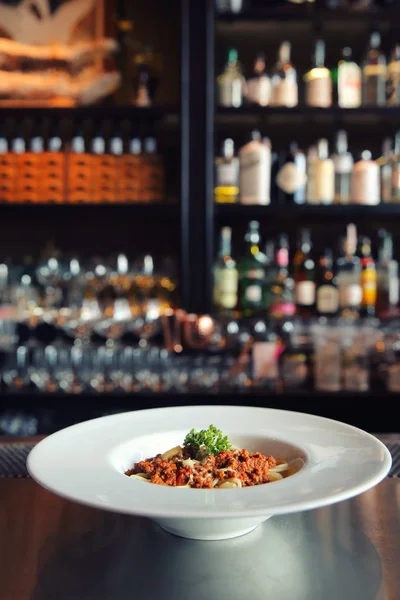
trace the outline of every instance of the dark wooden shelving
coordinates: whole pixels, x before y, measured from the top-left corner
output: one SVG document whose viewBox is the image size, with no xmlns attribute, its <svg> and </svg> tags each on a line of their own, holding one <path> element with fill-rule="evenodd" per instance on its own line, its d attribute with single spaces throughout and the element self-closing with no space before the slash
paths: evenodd
<svg viewBox="0 0 400 600">
<path fill-rule="evenodd" d="M 199 405 L 233 405 L 267 407 L 312 414 L 343 421 L 370 431 L 391 432 L 400 394 L 379 392 L 357 393 L 328 393 L 308 391 L 279 394 L 264 391 L 257 394 L 248 393 L 242 394 L 203 394 L 163 394 L 157 393 L 119 394 L 115 393 L 105 394 L 38 394 L 32 393 L 2 394 L 0 398 L 0 411 L 22 411 L 36 416 L 40 424 L 41 432 L 47 433 L 68 425 L 108 413 L 172 406 Z M 378 402 L 381 410 L 375 410 Z"/>
<path fill-rule="evenodd" d="M 383 9 L 376 7 L 365 11 L 357 10 L 333 10 L 318 6 L 318 3 L 295 6 L 288 4 L 276 7 L 270 7 L 267 2 L 264 6 L 248 8 L 239 13 L 229 13 L 229 12 L 217 14 L 217 31 L 222 27 L 232 24 L 257 23 L 264 22 L 269 24 L 278 22 L 283 23 L 287 22 L 308 23 L 318 22 L 323 27 L 328 27 L 335 23 L 358 23 L 362 22 L 368 24 L 372 22 L 375 24 L 386 23 L 395 17 L 399 15 L 399 8 L 395 6 Z"/>
<path fill-rule="evenodd" d="M 141 107 L 126 105 L 101 104 L 92 106 L 62 107 L 21 107 L 19 108 L 0 106 L 0 122 L 10 119 L 21 121 L 28 118 L 33 121 L 37 121 L 46 118 L 54 120 L 65 119 L 80 121 L 88 119 L 95 120 L 102 120 L 106 119 L 119 120 L 127 119 L 133 122 L 150 122 L 162 120 L 178 124 L 180 119 L 180 108 L 177 106 L 159 105 L 148 107 Z"/>
<path fill-rule="evenodd" d="M 345 205 L 280 205 L 274 204 L 266 205 L 218 204 L 216 204 L 215 209 L 216 217 L 220 220 L 227 220 L 231 221 L 258 218 L 272 218 L 278 220 L 284 220 L 303 219 L 306 221 L 311 221 L 316 220 L 324 222 L 328 220 L 348 221 L 349 219 L 357 221 L 375 219 L 384 221 L 396 217 L 400 217 L 400 204 L 381 204 L 374 206 L 357 205 L 353 204 Z"/>
<path fill-rule="evenodd" d="M 24 220 L 31 219 L 35 221 L 60 219 L 61 220 L 74 220 L 78 219 L 83 220 L 95 217 L 108 218 L 115 220 L 128 219 L 133 217 L 136 219 L 179 219 L 180 209 L 179 203 L 150 203 L 113 204 L 48 204 L 44 203 L 38 204 L 4 204 L 0 205 L 0 218 L 3 223 L 9 220 Z"/>
<path fill-rule="evenodd" d="M 216 125 L 247 125 L 251 122 L 264 120 L 270 125 L 282 126 L 282 123 L 291 123 L 296 126 L 307 125 L 311 123 L 326 123 L 360 125 L 400 124 L 400 107 L 362 107 L 354 109 L 343 109 L 337 106 L 329 108 L 318 108 L 300 105 L 294 108 L 278 107 L 266 107 L 245 105 L 239 108 L 223 107 L 217 107 L 215 117 Z"/>
</svg>

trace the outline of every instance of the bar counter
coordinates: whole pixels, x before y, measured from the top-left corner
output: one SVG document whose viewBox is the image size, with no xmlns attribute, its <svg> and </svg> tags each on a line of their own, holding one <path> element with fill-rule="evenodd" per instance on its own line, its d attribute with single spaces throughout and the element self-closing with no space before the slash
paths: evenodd
<svg viewBox="0 0 400 600">
<path fill-rule="evenodd" d="M 216 542 L 201 542 L 182 539 L 165 533 L 149 520 L 119 515 L 81 506 L 59 498 L 41 488 L 30 478 L 2 478 L 0 482 L 0 597 L 5 600 L 129 600 L 133 598 L 169 600 L 242 600 L 247 598 L 261 600 L 400 600 L 400 479 L 388 478 L 375 488 L 351 500 L 320 509 L 271 519 L 246 536 L 232 540 Z M 23 443 L 35 443 L 39 438 L 24 438 Z"/>
</svg>

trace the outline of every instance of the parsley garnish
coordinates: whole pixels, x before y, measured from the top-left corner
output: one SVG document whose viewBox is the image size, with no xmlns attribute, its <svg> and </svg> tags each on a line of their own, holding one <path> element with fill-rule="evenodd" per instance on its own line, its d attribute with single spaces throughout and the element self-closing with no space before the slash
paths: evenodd
<svg viewBox="0 0 400 600">
<path fill-rule="evenodd" d="M 217 429 L 214 425 L 210 425 L 207 430 L 203 430 L 197 431 L 193 429 L 186 435 L 183 446 L 191 448 L 195 453 L 204 455 L 208 454 L 212 455 L 216 455 L 223 451 L 230 450 L 231 445 L 227 437 L 222 434 L 221 430 Z"/>
</svg>

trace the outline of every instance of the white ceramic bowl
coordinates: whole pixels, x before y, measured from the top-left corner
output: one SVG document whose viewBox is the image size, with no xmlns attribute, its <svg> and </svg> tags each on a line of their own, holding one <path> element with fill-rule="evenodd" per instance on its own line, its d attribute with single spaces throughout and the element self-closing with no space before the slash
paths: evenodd
<svg viewBox="0 0 400 600">
<path fill-rule="evenodd" d="M 151 518 L 167 531 L 182 537 L 203 540 L 216 540 L 236 537 L 249 532 L 273 515 L 297 512 L 327 505 L 353 497 L 375 486 L 387 475 L 391 466 L 391 454 L 380 441 L 360 429 L 332 420 L 295 412 L 260 408 L 228 406 L 187 406 L 138 411 L 104 417 L 75 425 L 54 434 L 40 442 L 28 456 L 28 471 L 40 485 L 65 498 L 102 509 Z M 234 445 L 288 460 L 299 458 L 300 470 L 288 478 L 268 484 L 244 488 L 228 489 L 181 489 L 150 484 L 129 478 L 123 474 L 133 463 L 165 451 L 181 443 L 189 429 L 206 429 L 211 423 L 222 430 Z"/>
</svg>

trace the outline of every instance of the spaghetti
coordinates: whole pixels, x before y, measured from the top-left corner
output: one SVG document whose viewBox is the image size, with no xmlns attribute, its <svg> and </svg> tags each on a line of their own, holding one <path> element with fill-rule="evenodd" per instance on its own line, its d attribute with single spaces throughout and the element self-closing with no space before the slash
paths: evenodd
<svg viewBox="0 0 400 600">
<path fill-rule="evenodd" d="M 232 448 L 224 437 L 224 448 L 229 444 L 229 448 L 218 452 L 218 446 L 214 446 L 214 453 L 209 452 L 205 445 L 189 445 L 177 446 L 163 453 L 151 458 L 135 463 L 132 468 L 124 472 L 129 477 L 146 482 L 161 485 L 183 488 L 197 488 L 210 489 L 239 488 L 264 484 L 283 479 L 296 471 L 288 462 L 278 460 L 271 456 L 267 457 L 259 452 L 250 452 L 246 449 Z"/>
</svg>

